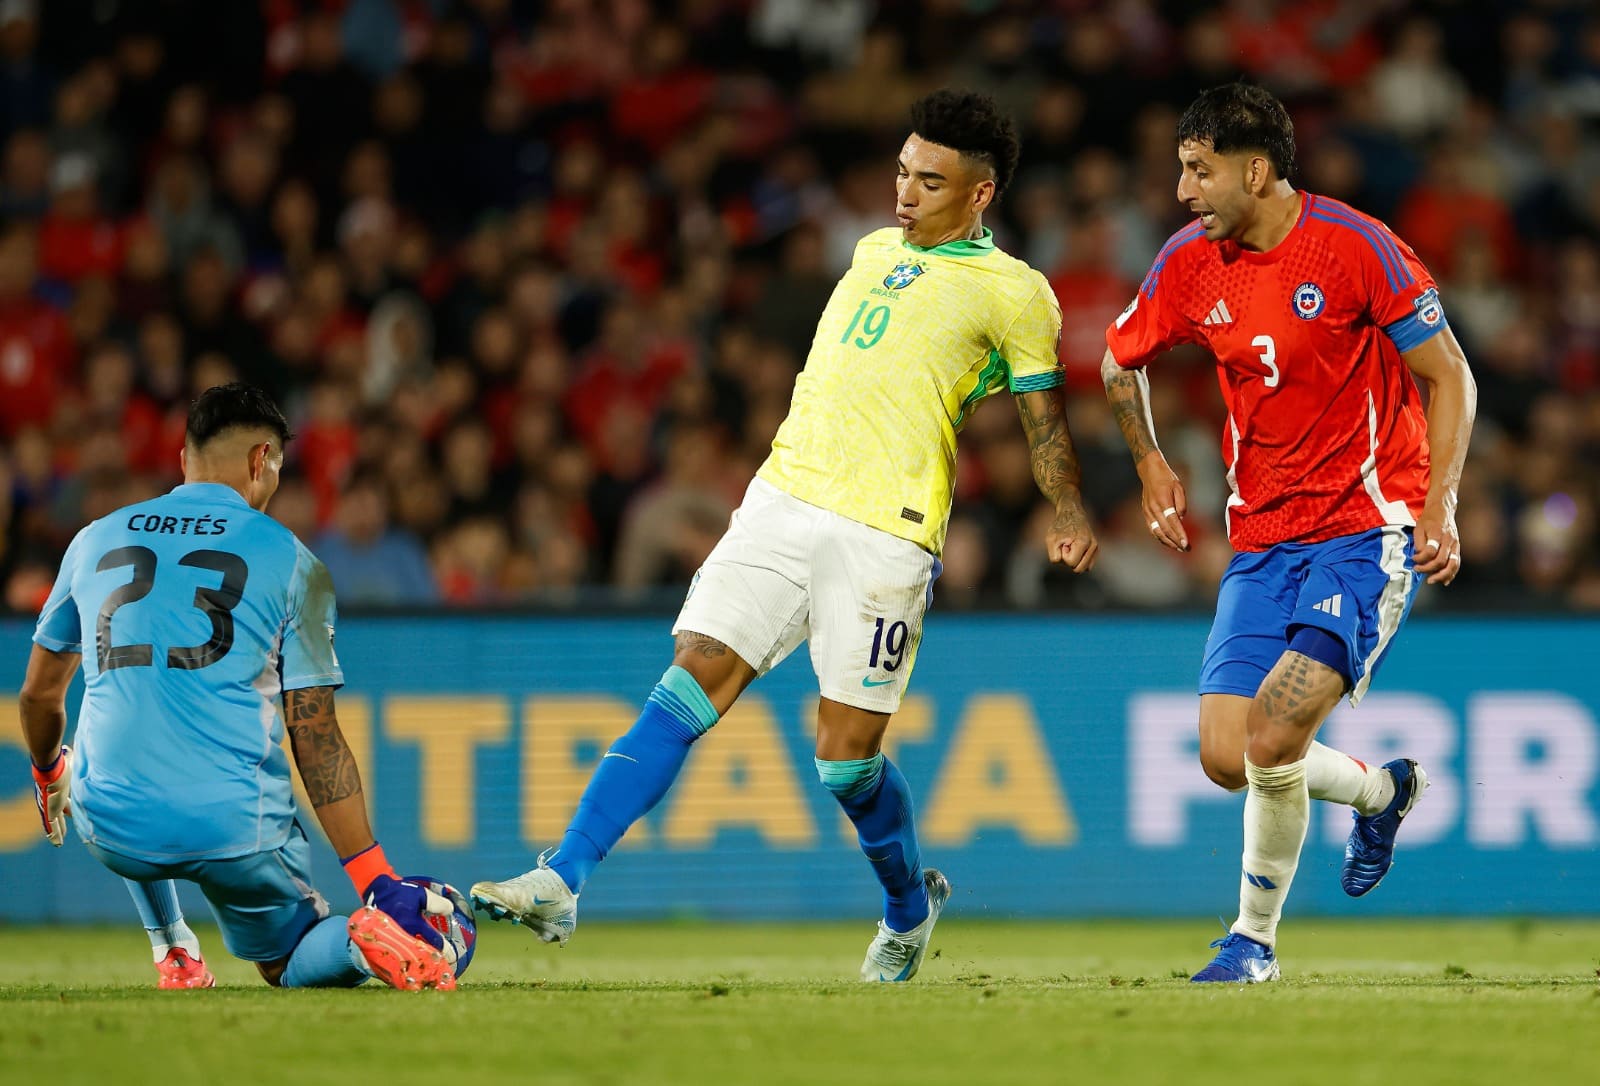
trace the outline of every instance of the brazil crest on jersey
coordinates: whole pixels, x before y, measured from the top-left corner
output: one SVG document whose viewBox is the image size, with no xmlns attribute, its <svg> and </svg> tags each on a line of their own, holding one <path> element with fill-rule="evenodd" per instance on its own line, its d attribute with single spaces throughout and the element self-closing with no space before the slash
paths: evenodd
<svg viewBox="0 0 1600 1086">
<path fill-rule="evenodd" d="M 33 637 L 46 650 L 83 654 L 85 692 L 76 730 L 71 801 L 79 835 L 110 851 L 150 862 L 228 858 L 280 847 L 287 839 L 295 814 L 280 702 L 282 690 L 343 684 L 333 645 L 337 609 L 327 569 L 283 525 L 250 508 L 238 492 L 221 484 L 181 485 L 166 495 L 119 510 L 83 528 L 70 545 Z"/>
<path fill-rule="evenodd" d="M 1428 493 L 1429 467 L 1426 422 L 1417 387 L 1401 355 L 1447 327 L 1436 285 L 1414 252 L 1382 223 L 1334 200 L 1304 192 L 1300 216 L 1286 238 L 1268 253 L 1245 250 L 1232 241 L 1209 243 L 1198 221 L 1175 233 L 1159 254 L 1133 302 L 1106 332 L 1110 352 L 1121 367 L 1141 367 L 1177 343 L 1201 344 L 1213 352 L 1228 418 L 1221 438 L 1230 491 L 1227 512 L 1230 540 L 1238 551 L 1259 551 L 1284 542 L 1315 542 L 1388 525 L 1413 526 Z"/>
<path fill-rule="evenodd" d="M 911 541 L 936 554 L 942 550 L 953 491 L 957 434 L 979 400 L 1004 388 L 1014 393 L 1052 388 L 1062 382 L 1056 351 L 1062 317 L 1055 297 L 1043 275 L 995 247 L 988 229 L 981 238 L 922 248 L 905 243 L 900 227 L 870 233 L 857 244 L 852 264 L 835 289 L 823 313 L 803 372 L 797 378 L 791 408 L 758 475 L 798 499 Z"/>
</svg>

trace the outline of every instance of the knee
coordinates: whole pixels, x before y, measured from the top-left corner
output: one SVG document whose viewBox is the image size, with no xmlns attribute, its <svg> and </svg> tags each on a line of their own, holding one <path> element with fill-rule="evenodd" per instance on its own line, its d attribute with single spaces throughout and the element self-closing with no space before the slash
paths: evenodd
<svg viewBox="0 0 1600 1086">
<path fill-rule="evenodd" d="M 1207 778 L 1224 790 L 1230 792 L 1243 791 L 1247 786 L 1243 757 L 1223 758 L 1214 751 L 1201 750 L 1201 764 Z"/>
<path fill-rule="evenodd" d="M 824 786 L 842 803 L 850 803 L 872 794 L 881 783 L 885 770 L 886 761 L 881 752 L 865 759 L 835 760 L 814 759 L 817 772 Z"/>
<path fill-rule="evenodd" d="M 1253 735 L 1247 747 L 1246 756 L 1250 764 L 1264 768 L 1282 766 L 1299 760 L 1302 756 L 1300 740 L 1285 733 L 1280 732 L 1269 735 Z"/>
<path fill-rule="evenodd" d="M 282 978 L 288 964 L 288 958 L 284 958 L 269 962 L 259 962 L 255 963 L 259 973 L 268 985 L 275 987 L 282 987 Z"/>
<path fill-rule="evenodd" d="M 681 671 L 683 677 L 696 684 L 708 701 L 717 707 L 717 713 L 726 712 L 756 676 L 756 670 L 725 644 L 708 636 L 687 632 L 676 634 L 672 668 Z"/>
<path fill-rule="evenodd" d="M 1297 720 L 1283 718 L 1281 714 L 1275 713 L 1258 698 L 1251 708 L 1244 754 L 1249 763 L 1262 767 L 1278 766 L 1297 760 L 1309 731 Z"/>
<path fill-rule="evenodd" d="M 647 700 L 683 728 L 684 738 L 691 742 L 703 735 L 718 721 L 720 715 L 699 681 L 689 671 L 674 663 L 666 670 Z"/>
</svg>

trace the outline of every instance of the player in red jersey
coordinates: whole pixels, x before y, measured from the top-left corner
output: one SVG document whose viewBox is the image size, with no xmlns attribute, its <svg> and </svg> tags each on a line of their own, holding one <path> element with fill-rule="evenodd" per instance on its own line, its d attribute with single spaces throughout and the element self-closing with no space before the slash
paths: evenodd
<svg viewBox="0 0 1600 1086">
<path fill-rule="evenodd" d="M 1235 556 L 1223 580 L 1201 674 L 1200 757 L 1209 777 L 1229 790 L 1247 789 L 1240 916 L 1197 981 L 1259 982 L 1277 977 L 1276 928 L 1308 827 L 1310 797 L 1351 804 L 1356 810 L 1341 877 L 1346 892 L 1360 897 L 1389 870 L 1397 827 L 1426 788 L 1426 775 L 1407 758 L 1376 769 L 1313 741 L 1322 722 L 1345 694 L 1358 703 L 1407 614 L 1419 582 L 1449 584 L 1460 568 L 1454 509 L 1477 393 L 1465 357 L 1448 326 L 1435 284 L 1412 250 L 1379 222 L 1333 200 L 1293 189 L 1294 128 L 1282 104 L 1261 88 L 1235 84 L 1205 91 L 1178 122 L 1179 201 L 1199 217 L 1164 246 L 1132 303 L 1108 330 L 1102 373 L 1109 399 L 1138 467 L 1149 529 L 1165 546 L 1187 550 L 1185 489 L 1155 444 L 1143 367 L 1171 346 L 1195 342 L 1212 350 L 1228 415 L 1221 442 L 1230 488 L 1226 516 Z"/>
</svg>

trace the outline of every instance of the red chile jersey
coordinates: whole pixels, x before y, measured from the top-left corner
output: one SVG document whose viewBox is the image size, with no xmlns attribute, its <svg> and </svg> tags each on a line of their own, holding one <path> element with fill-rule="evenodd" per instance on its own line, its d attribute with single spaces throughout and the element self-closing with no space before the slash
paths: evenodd
<svg viewBox="0 0 1600 1086">
<path fill-rule="evenodd" d="M 1221 438 L 1230 491 L 1226 513 L 1230 541 L 1237 551 L 1260 551 L 1284 542 L 1315 542 L 1387 525 L 1413 526 L 1428 492 L 1429 460 L 1425 419 L 1415 381 L 1400 355 L 1444 330 L 1446 321 L 1434 281 L 1411 249 L 1380 222 L 1337 201 L 1305 192 L 1299 218 L 1287 237 L 1268 253 L 1241 249 L 1234 241 L 1209 242 L 1198 220 L 1174 234 L 1160 251 L 1134 300 L 1106 332 L 1109 349 L 1120 366 L 1137 369 L 1176 344 L 1197 343 L 1213 352 L 1228 417 Z"/>
</svg>

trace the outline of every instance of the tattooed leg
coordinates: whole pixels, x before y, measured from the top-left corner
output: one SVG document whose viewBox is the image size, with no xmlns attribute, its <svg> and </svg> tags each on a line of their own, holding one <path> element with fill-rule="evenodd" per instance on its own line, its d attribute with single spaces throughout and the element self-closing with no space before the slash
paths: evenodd
<svg viewBox="0 0 1600 1086">
<path fill-rule="evenodd" d="M 1294 651 L 1286 651 L 1262 684 L 1251 706 L 1247 721 L 1246 760 L 1258 766 L 1278 766 L 1303 759 L 1317 729 L 1343 696 L 1345 685 L 1343 677 L 1335 670 L 1310 657 Z"/>
</svg>

